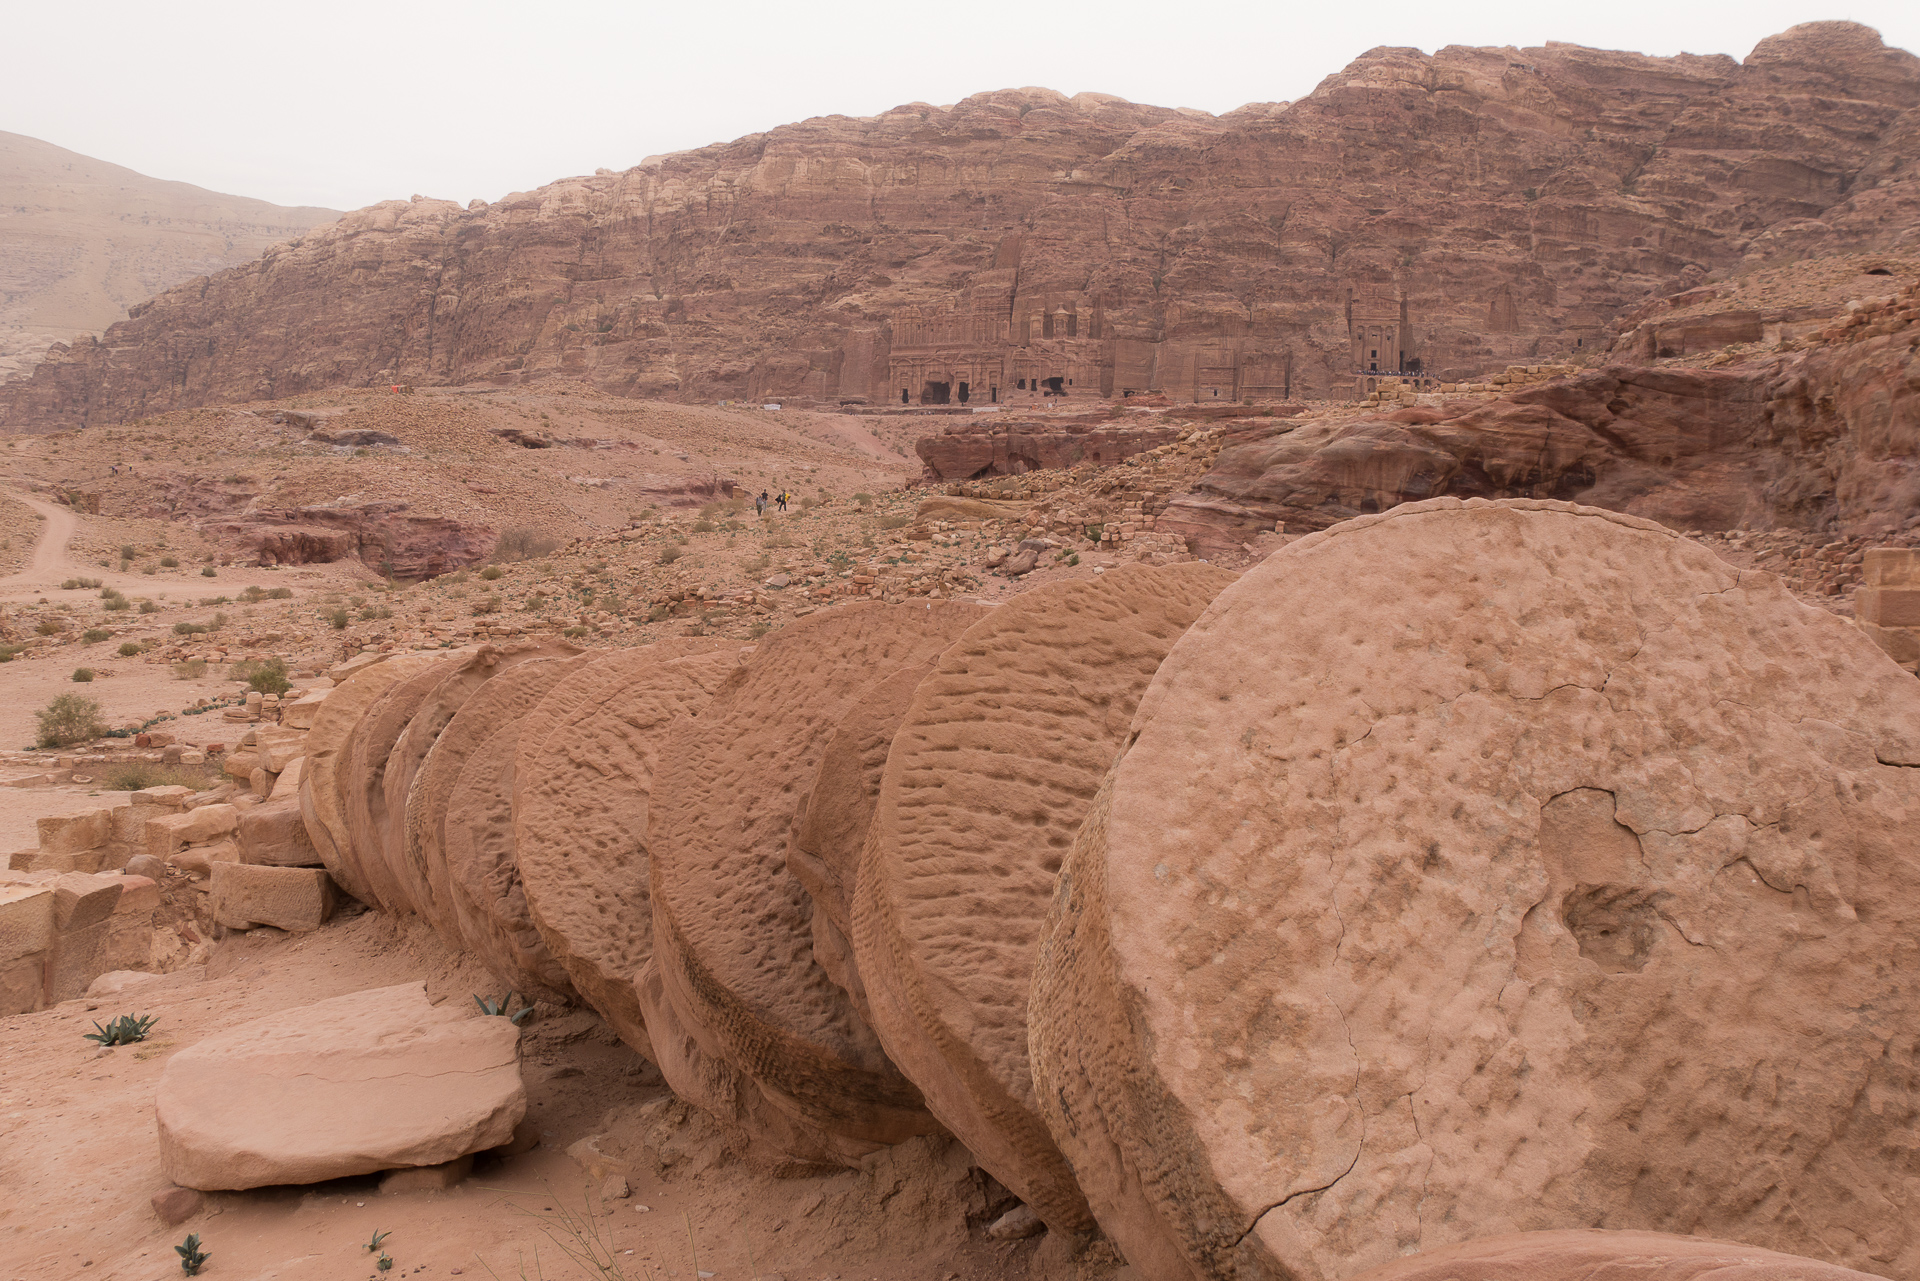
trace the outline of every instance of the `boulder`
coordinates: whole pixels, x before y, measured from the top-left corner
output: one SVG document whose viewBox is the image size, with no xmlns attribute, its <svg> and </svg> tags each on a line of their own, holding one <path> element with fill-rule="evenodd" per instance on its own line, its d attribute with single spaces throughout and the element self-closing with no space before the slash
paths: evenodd
<svg viewBox="0 0 1920 1281">
<path fill-rule="evenodd" d="M 1771 574 L 1738 571 L 1682 536 L 1642 519 L 1556 502 L 1439 499 L 1352 521 L 1284 547 L 1225 591 L 1163 662 L 1065 866 L 1035 966 L 1028 1035 L 1038 1103 L 1099 1219 L 1133 1266 L 1152 1276 L 1333 1278 L 1483 1234 L 1592 1225 L 1721 1235 L 1862 1268 L 1920 1256 L 1911 1168 L 1912 1074 L 1888 1059 L 1889 1038 L 1920 1020 L 1920 992 L 1901 977 L 1920 965 L 1920 867 L 1908 836 L 1920 813 L 1920 686 L 1844 619 L 1797 604 Z"/>
<path fill-rule="evenodd" d="M 43 853 L 69 855 L 91 852 L 107 844 L 113 835 L 109 809 L 99 808 L 68 816 L 43 817 L 36 820 L 39 848 Z"/>
<path fill-rule="evenodd" d="M 1868 1274 L 1812 1258 L 1779 1253 L 1742 1244 L 1667 1233 L 1595 1229 L 1574 1229 L 1505 1234 L 1409 1255 L 1358 1274 L 1350 1281 L 1455 1281 L 1469 1275 L 1477 1281 L 1592 1281 L 1596 1277 L 1657 1276 L 1663 1281 L 1867 1281 Z"/>
<path fill-rule="evenodd" d="M 877 676 L 927 663 L 979 617 L 978 606 L 943 602 L 849 605 L 801 619 L 762 643 L 701 714 L 674 722 L 656 774 L 649 833 L 654 918 L 653 955 L 640 981 L 641 1003 L 662 1072 L 679 1095 L 798 1161 L 849 1163 L 880 1146 L 938 1128 L 913 1087 L 895 1068 L 844 992 L 813 957 L 810 898 L 786 867 L 785 852 L 799 793 L 815 776 L 825 744 L 857 695 Z M 655 1010 L 665 1006 L 680 1036 L 658 1035 Z"/>
<path fill-rule="evenodd" d="M 335 891 L 329 875 L 321 868 L 257 866 L 239 862 L 219 862 L 211 867 L 211 910 L 217 923 L 231 929 L 247 930 L 263 924 L 292 932 L 316 930 L 330 918 L 335 904 Z"/>
<path fill-rule="evenodd" d="M 607 656 L 598 650 L 573 658 L 538 660 L 520 664 L 492 679 L 468 699 L 435 739 L 433 746 L 417 771 L 407 797 L 403 852 L 409 883 L 425 895 L 415 902 L 415 911 L 427 919 L 450 947 L 464 945 L 451 890 L 444 847 L 448 797 L 471 756 L 503 726 L 516 723 L 568 672 Z"/>
<path fill-rule="evenodd" d="M 862 860 L 853 931 L 855 955 L 882 1045 L 925 1095 L 929 1107 L 987 1169 L 1055 1229 L 1070 1232 L 1092 1226 L 1091 1214 L 1038 1112 L 1027 1062 L 1027 998 L 1032 960 L 1063 856 L 1127 733 L 1140 698 L 1166 654 L 1235 574 L 1203 563 L 1162 567 L 1126 566 L 1089 581 L 1050 584 L 1019 595 L 991 612 L 940 657 L 892 739 Z"/>
<path fill-rule="evenodd" d="M 169 1058 L 156 1089 L 156 1110 L 163 1170 L 174 1184 L 200 1190 L 234 1190 L 281 1184 L 305 1184 L 388 1169 L 438 1165 L 508 1142 L 527 1108 L 518 1065 L 519 1030 L 504 1018 L 478 1016 L 454 1000 L 437 1007 L 428 1002 L 424 983 L 415 982 L 342 996 L 249 1021 L 182 1049 Z"/>
<path fill-rule="evenodd" d="M 740 660 L 737 645 L 676 659 L 671 648 L 649 646 L 620 653 L 560 683 L 521 724 L 513 773 L 512 817 L 518 874 L 530 918 L 551 956 L 561 964 L 575 989 L 634 1050 L 651 1059 L 653 1053 L 633 982 L 651 954 L 648 839 L 653 774 L 670 725 L 681 717 L 700 710 Z"/>
</svg>

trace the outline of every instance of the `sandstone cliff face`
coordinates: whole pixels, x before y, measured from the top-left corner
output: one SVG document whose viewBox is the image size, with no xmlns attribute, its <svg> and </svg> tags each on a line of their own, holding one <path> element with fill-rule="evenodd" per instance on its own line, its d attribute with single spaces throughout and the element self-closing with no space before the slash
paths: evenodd
<svg viewBox="0 0 1920 1281">
<path fill-rule="evenodd" d="M 233 270 L 163 294 L 98 341 L 53 354 L 29 380 L 0 387 L 0 427 L 31 431 L 336 385 L 582 377 L 615 394 L 690 399 L 794 397 L 879 403 L 1004 403 L 1155 391 L 1209 402 L 1345 394 L 1356 367 L 1412 368 L 1448 379 L 1517 358 L 1545 359 L 1591 348 L 1623 306 L 1697 282 L 1714 268 L 1837 247 L 1892 248 L 1917 238 L 1920 63 L 1852 23 L 1811 23 L 1765 41 L 1748 57 L 1655 58 L 1555 44 L 1539 49 L 1372 50 L 1298 103 L 1250 106 L 1218 118 L 1040 89 L 983 93 L 947 109 L 912 103 L 871 119 L 828 117 L 467 208 L 425 198 L 373 206 Z"/>
<path fill-rule="evenodd" d="M 1493 399 L 1277 425 L 1253 440 L 1228 447 L 1191 492 L 1174 497 L 1154 528 L 1184 537 L 1197 554 L 1213 555 L 1281 522 L 1292 533 L 1321 529 L 1357 515 L 1437 496 L 1559 498 L 1639 515 L 1678 529 L 1801 529 L 1884 534 L 1904 527 L 1920 500 L 1910 461 L 1920 445 L 1920 364 L 1910 323 L 1898 331 L 1718 369 L 1616 365 Z"/>
</svg>

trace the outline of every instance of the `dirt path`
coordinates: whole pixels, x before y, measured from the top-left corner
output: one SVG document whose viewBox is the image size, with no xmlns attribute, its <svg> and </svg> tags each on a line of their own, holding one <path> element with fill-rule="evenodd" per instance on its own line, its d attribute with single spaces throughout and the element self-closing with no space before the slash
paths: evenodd
<svg viewBox="0 0 1920 1281">
<path fill-rule="evenodd" d="M 0 578 L 0 603 L 14 603 L 36 599 L 59 588 L 62 582 L 75 576 L 98 580 L 102 586 L 121 589 L 131 596 L 145 596 L 160 591 L 190 591 L 203 585 L 191 577 L 181 580 L 121 572 L 75 562 L 68 554 L 69 545 L 82 528 L 80 516 L 68 508 L 10 488 L 4 492 L 42 517 L 45 523 L 26 570 Z M 235 565 L 223 568 L 218 587 L 224 594 L 252 585 L 283 586 L 286 578 L 265 567 Z M 320 567 L 343 582 L 362 581 L 372 576 L 355 562 L 344 561 Z"/>
</svg>

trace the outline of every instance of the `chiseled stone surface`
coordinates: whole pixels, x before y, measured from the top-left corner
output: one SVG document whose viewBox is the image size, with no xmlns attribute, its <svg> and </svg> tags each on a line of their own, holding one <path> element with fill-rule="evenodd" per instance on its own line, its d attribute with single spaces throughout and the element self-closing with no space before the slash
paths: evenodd
<svg viewBox="0 0 1920 1281">
<path fill-rule="evenodd" d="M 350 994 L 253 1020 L 174 1053 L 161 1076 L 155 1098 L 163 1169 L 180 1186 L 206 1191 L 308 1183 L 388 1169 L 437 1165 L 508 1142 L 527 1108 L 518 1065 L 519 1030 L 506 1018 L 477 1016 L 454 1001 L 436 1007 L 428 1001 L 423 982 Z"/>
<path fill-rule="evenodd" d="M 1920 799 L 1920 687 L 1846 620 L 1797 604 L 1771 574 L 1742 572 L 1651 521 L 1559 503 L 1440 499 L 1353 521 L 1288 545 L 1226 590 L 1169 654 L 1141 703 L 1132 738 L 1069 854 L 1036 967 L 1030 1035 L 1037 1098 L 1100 1221 L 1135 1267 L 1153 1276 L 1341 1278 L 1404 1253 L 1503 1232 L 1591 1225 L 1717 1235 L 1898 1277 L 1920 1265 L 1920 1192 L 1913 1180 L 1920 861 L 1910 839 Z"/>
<path fill-rule="evenodd" d="M 1666 1233 L 1595 1229 L 1580 1229 L 1506 1234 L 1414 1254 L 1363 1272 L 1350 1281 L 1548 1281 L 1589 1281 L 1600 1276 L 1658 1276 L 1664 1281 L 1690 1281 L 1709 1277 L 1714 1281 L 1866 1281 L 1872 1275 L 1806 1257 L 1785 1254 L 1741 1244 Z"/>
</svg>

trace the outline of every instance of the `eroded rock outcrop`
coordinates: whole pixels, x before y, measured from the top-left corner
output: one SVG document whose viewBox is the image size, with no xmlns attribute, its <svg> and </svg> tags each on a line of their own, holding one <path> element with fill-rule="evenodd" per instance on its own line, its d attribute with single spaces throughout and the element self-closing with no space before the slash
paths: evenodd
<svg viewBox="0 0 1920 1281">
<path fill-rule="evenodd" d="M 1331 1278 L 1478 1235 L 1592 1224 L 1715 1235 L 1899 1274 L 1920 1249 L 1909 1160 L 1917 1084 L 1905 1045 L 1920 997 L 1901 977 L 1914 963 L 1920 868 L 1904 832 L 1920 815 L 1920 687 L 1845 620 L 1797 604 L 1771 575 L 1744 573 L 1650 521 L 1560 503 L 1437 500 L 1348 523 L 1289 545 L 1226 590 L 1169 654 L 1141 703 L 1130 741 L 1068 856 L 1034 976 L 1030 1046 L 1039 1105 L 1099 1219 L 1135 1267 L 1152 1276 Z M 1387 616 L 1354 600 L 1392 601 Z"/>
<path fill-rule="evenodd" d="M 1912 242 L 1920 184 L 1911 166 L 1920 65 L 1857 24 L 1821 21 L 1766 39 L 1747 57 L 1649 57 L 1556 44 L 1540 48 L 1374 48 L 1294 104 L 1252 104 L 1220 117 L 1041 90 L 982 92 L 947 108 L 912 102 L 869 118 L 816 118 L 611 173 L 568 179 L 476 209 L 428 199 L 380 203 L 137 308 L 98 342 L 82 340 L 0 391 L 0 426 L 15 432 L 110 422 L 177 407 L 384 381 L 425 384 L 578 376 L 623 395 L 989 405 L 1152 392 L 1204 402 L 1324 396 L 1351 387 L 1354 369 L 1415 367 L 1443 378 L 1590 349 L 1619 309 L 1745 262 Z"/>
</svg>

